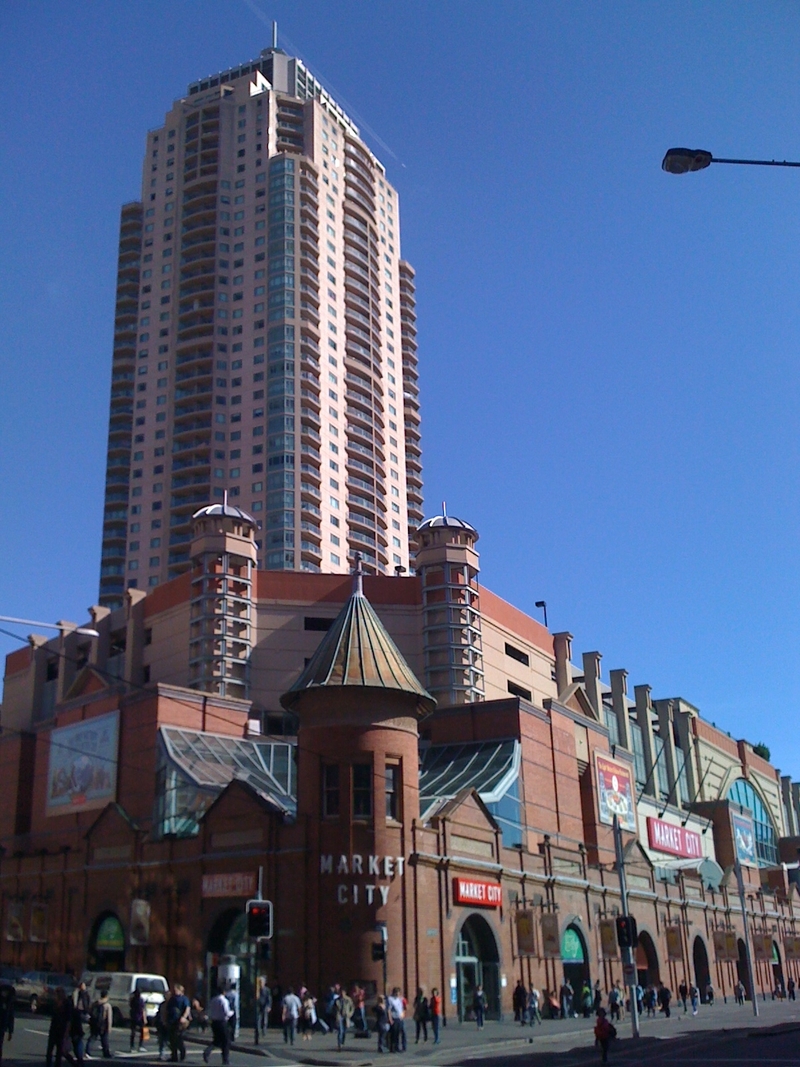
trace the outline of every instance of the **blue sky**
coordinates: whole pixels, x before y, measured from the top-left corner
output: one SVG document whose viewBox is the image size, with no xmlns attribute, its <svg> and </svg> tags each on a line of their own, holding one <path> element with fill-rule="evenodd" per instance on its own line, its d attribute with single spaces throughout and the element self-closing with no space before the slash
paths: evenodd
<svg viewBox="0 0 800 1067">
<path fill-rule="evenodd" d="M 681 695 L 731 734 L 766 741 L 782 770 L 800 778 L 800 737 L 786 730 L 800 701 L 798 524 L 800 171 L 718 166 L 679 179 L 660 172 L 665 148 L 679 143 L 727 156 L 800 159 L 800 22 L 795 4 L 448 2 L 208 0 L 123 3 L 16 1 L 0 9 L 4 101 L 0 137 L 0 404 L 0 614 L 81 620 L 97 596 L 119 207 L 138 196 L 145 134 L 194 79 L 257 56 L 277 17 L 283 48 L 298 52 L 360 123 L 381 138 L 371 142 L 400 191 L 403 251 L 417 269 L 426 512 L 437 512 L 441 502 L 479 528 L 484 583 L 532 614 L 535 600 L 546 599 L 551 629 L 570 629 L 576 653 L 599 648 L 607 668 L 627 667 L 632 684 L 650 683 L 655 697 Z M 0 654 L 14 645 L 0 636 Z"/>
</svg>

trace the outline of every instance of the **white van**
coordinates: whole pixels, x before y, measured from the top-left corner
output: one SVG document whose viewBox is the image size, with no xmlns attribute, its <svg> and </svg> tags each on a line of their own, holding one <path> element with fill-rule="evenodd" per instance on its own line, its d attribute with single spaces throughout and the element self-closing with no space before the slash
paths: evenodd
<svg viewBox="0 0 800 1067">
<path fill-rule="evenodd" d="M 85 982 L 93 1004 L 103 991 L 107 991 L 112 1009 L 115 1025 L 130 1021 L 130 997 L 135 990 L 139 991 L 143 997 L 148 1023 L 153 1024 L 161 1004 L 168 994 L 168 984 L 165 977 L 160 975 L 130 972 L 84 972 L 81 979 Z"/>
</svg>

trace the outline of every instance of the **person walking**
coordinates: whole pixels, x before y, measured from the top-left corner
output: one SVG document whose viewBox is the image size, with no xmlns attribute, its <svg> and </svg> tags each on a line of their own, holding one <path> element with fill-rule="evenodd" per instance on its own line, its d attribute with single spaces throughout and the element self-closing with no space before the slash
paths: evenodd
<svg viewBox="0 0 800 1067">
<path fill-rule="evenodd" d="M 79 1067 L 83 1067 L 84 1061 L 84 1014 L 73 999 L 71 1005 L 71 1010 L 69 1014 L 69 1039 L 72 1050 L 72 1058 L 66 1052 L 66 1058 Z"/>
<path fill-rule="evenodd" d="M 657 993 L 655 987 L 649 986 L 645 992 L 644 1000 L 647 1017 L 656 1017 L 657 1001 Z"/>
<path fill-rule="evenodd" d="M 335 1024 L 337 1036 L 337 1050 L 344 1050 L 347 1030 L 350 1027 L 354 1012 L 354 1004 L 352 999 L 343 988 L 339 988 L 333 1007 Z"/>
<path fill-rule="evenodd" d="M 699 990 L 695 983 L 691 983 L 689 990 L 689 997 L 693 1016 L 697 1016 L 699 1008 Z"/>
<path fill-rule="evenodd" d="M 787 987 L 788 999 L 795 1001 L 796 999 L 796 987 L 795 980 L 790 977 L 787 983 Z M 713 1004 L 713 998 L 712 1001 Z"/>
<path fill-rule="evenodd" d="M 64 988 L 60 985 L 55 992 L 55 1001 L 49 1029 L 46 1056 L 47 1067 L 60 1067 L 65 1054 L 65 1045 L 69 1038 L 70 1020 L 73 1006 L 71 1000 L 67 998 Z M 72 1062 L 72 1056 L 69 1052 L 68 1059 Z"/>
<path fill-rule="evenodd" d="M 284 1043 L 294 1044 L 294 1040 L 302 1007 L 301 1001 L 290 986 L 283 999 L 282 1006 L 282 1022 L 284 1034 Z"/>
<path fill-rule="evenodd" d="M 595 1016 L 602 1005 L 603 999 L 603 992 L 599 978 L 594 984 L 593 997 L 593 1011 Z"/>
<path fill-rule="evenodd" d="M 425 995 L 424 989 L 419 987 L 413 1003 L 413 1017 L 415 1024 L 415 1043 L 419 1044 L 420 1034 L 421 1032 L 425 1043 L 428 1039 L 428 1033 L 427 1026 L 430 1016 L 428 999 Z"/>
<path fill-rule="evenodd" d="M 378 995 L 374 1011 L 376 1018 L 376 1029 L 378 1040 L 377 1051 L 384 1054 L 388 1049 L 390 1027 L 389 1014 L 386 1002 L 386 998 L 382 995 Z"/>
<path fill-rule="evenodd" d="M 209 1003 L 207 1013 L 211 1025 L 212 1035 L 212 1041 L 205 1049 L 203 1053 L 204 1062 L 208 1064 L 211 1053 L 218 1047 L 221 1051 L 223 1064 L 229 1064 L 231 1040 L 229 1021 L 234 1013 L 227 998 L 219 989 L 216 994 Z"/>
<path fill-rule="evenodd" d="M 685 1015 L 687 1011 L 688 988 L 685 977 L 679 985 L 678 994 L 678 998 L 683 1005 L 684 1013 Z"/>
<path fill-rule="evenodd" d="M 387 1000 L 387 1007 L 389 1015 L 390 1028 L 389 1035 L 390 1052 L 400 1052 L 405 1050 L 405 1007 L 399 987 L 394 987 L 391 994 Z"/>
<path fill-rule="evenodd" d="M 272 993 L 266 977 L 262 976 L 258 980 L 259 985 L 257 1003 L 258 1017 L 258 1021 L 257 1025 L 261 1035 L 264 1035 L 269 1026 L 269 1015 L 272 1008 Z"/>
<path fill-rule="evenodd" d="M 473 997 L 473 1008 L 478 1030 L 482 1030 L 484 1025 L 486 1006 L 486 996 L 484 991 L 482 985 L 477 985 Z"/>
<path fill-rule="evenodd" d="M 608 1001 L 609 1007 L 610 1019 L 614 1021 L 620 1021 L 622 996 L 618 984 L 615 984 L 609 992 Z"/>
<path fill-rule="evenodd" d="M 565 978 L 560 989 L 560 1006 L 561 1018 L 565 1019 L 572 1016 L 574 990 L 570 982 Z"/>
<path fill-rule="evenodd" d="M 2 1062 L 3 1048 L 6 1037 L 10 1041 L 13 1037 L 15 1018 L 15 1006 L 16 994 L 14 986 L 10 983 L 5 981 L 0 981 L 0 1065 Z"/>
<path fill-rule="evenodd" d="M 594 1029 L 595 1039 L 601 1050 L 603 1064 L 608 1062 L 608 1054 L 610 1043 L 617 1035 L 616 1029 L 608 1019 L 605 1009 L 600 1007 L 597 1013 L 597 1021 Z"/>
<path fill-rule="evenodd" d="M 514 1012 L 514 1021 L 525 1025 L 526 1021 L 527 994 L 522 979 L 518 979 L 512 997 L 512 1005 Z"/>
<path fill-rule="evenodd" d="M 304 995 L 301 999 L 302 1010 L 301 1015 L 301 1023 L 302 1039 L 308 1041 L 312 1040 L 314 1029 L 317 1023 L 316 1000 L 307 988 Z"/>
<path fill-rule="evenodd" d="M 735 986 L 735 997 L 737 1005 L 742 1006 L 744 1005 L 746 992 L 745 987 L 740 979 Z"/>
<path fill-rule="evenodd" d="M 438 1045 L 440 1041 L 440 1029 L 442 1006 L 442 1000 L 437 987 L 431 989 L 431 995 L 429 999 L 429 1006 L 431 1023 L 433 1040 L 433 1045 Z"/>
<path fill-rule="evenodd" d="M 129 1000 L 130 1035 L 130 1051 L 133 1053 L 137 1034 L 139 1035 L 139 1050 L 141 1051 L 144 1040 L 144 1031 L 146 1020 L 145 1006 L 143 997 L 140 990 L 136 989 L 131 994 Z"/>
<path fill-rule="evenodd" d="M 535 985 L 531 983 L 528 995 L 528 1014 L 531 1027 L 536 1021 L 542 1026 L 541 1001 L 541 993 Z"/>
<path fill-rule="evenodd" d="M 92 1006 L 90 1016 L 90 1034 L 86 1045 L 85 1058 L 90 1058 L 92 1040 L 99 1039 L 101 1046 L 103 1058 L 111 1058 L 111 1051 L 109 1045 L 109 1034 L 113 1024 L 113 1011 L 108 998 L 108 989 L 102 989 L 99 998 Z"/>
<path fill-rule="evenodd" d="M 354 1007 L 354 1016 L 353 1014 L 354 1025 L 357 1029 L 365 1033 L 367 1032 L 367 1025 L 365 1005 L 366 999 L 366 992 L 364 988 L 357 983 L 354 982 L 351 997 Z"/>
<path fill-rule="evenodd" d="M 184 986 L 177 982 L 173 987 L 173 991 L 168 1001 L 166 1010 L 167 1018 L 168 1036 L 172 1062 L 184 1061 L 186 1057 L 186 1048 L 184 1038 L 185 1031 L 188 1027 L 191 1016 L 191 1004 L 185 993 Z M 130 1049 L 133 1050 L 133 1038 Z"/>
<path fill-rule="evenodd" d="M 593 999 L 592 990 L 588 980 L 584 980 L 580 995 L 581 1010 L 585 1019 L 589 1019 L 592 1011 Z"/>
<path fill-rule="evenodd" d="M 670 1006 L 671 996 L 672 998 L 671 990 L 662 983 L 660 983 L 657 998 L 658 1003 L 665 1017 L 668 1018 L 671 1016 Z"/>
</svg>

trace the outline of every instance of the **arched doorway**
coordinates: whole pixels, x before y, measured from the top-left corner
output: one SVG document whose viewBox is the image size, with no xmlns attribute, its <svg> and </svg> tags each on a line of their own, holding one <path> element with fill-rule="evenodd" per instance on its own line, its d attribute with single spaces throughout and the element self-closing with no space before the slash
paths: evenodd
<svg viewBox="0 0 800 1067">
<path fill-rule="evenodd" d="M 706 990 L 710 981 L 710 971 L 707 950 L 705 944 L 700 936 L 696 936 L 693 945 L 693 954 L 694 980 L 700 995 L 701 1001 L 705 1001 Z"/>
<path fill-rule="evenodd" d="M 255 1018 L 255 981 L 258 971 L 258 963 L 254 971 L 252 947 L 247 934 L 247 917 L 243 908 L 228 908 L 219 915 L 212 926 L 207 940 L 208 964 L 206 971 L 206 987 L 207 1003 L 217 988 L 219 963 L 224 962 L 238 964 L 240 970 L 239 993 L 240 1025 L 253 1025 Z"/>
<path fill-rule="evenodd" d="M 474 993 L 477 986 L 482 985 L 486 998 L 488 1018 L 500 1019 L 500 997 L 499 952 L 496 940 L 490 925 L 482 915 L 475 913 L 466 918 L 457 937 L 455 964 L 457 983 L 457 1004 L 459 1021 L 472 1016 Z"/>
<path fill-rule="evenodd" d="M 574 992 L 574 1010 L 579 1012 L 581 991 L 584 982 L 589 983 L 591 989 L 589 963 L 585 940 L 581 931 L 576 925 L 571 924 L 566 927 L 562 938 L 561 953 L 564 977 L 564 981 L 570 983 Z"/>
<path fill-rule="evenodd" d="M 125 970 L 125 934 L 119 918 L 114 912 L 107 911 L 100 914 L 93 925 L 90 936 L 87 954 L 87 966 L 88 970 L 119 971 Z"/>
<path fill-rule="evenodd" d="M 737 939 L 738 950 L 737 971 L 737 980 L 742 982 L 745 989 L 745 995 L 747 999 L 751 999 L 751 990 L 749 980 L 745 945 L 743 939 Z"/>
<path fill-rule="evenodd" d="M 644 988 L 657 985 L 660 979 L 658 958 L 655 946 L 651 936 L 645 931 L 640 931 L 636 951 L 636 960 L 638 984 Z"/>
<path fill-rule="evenodd" d="M 783 998 L 786 990 L 780 953 L 777 943 L 773 940 L 772 945 L 772 958 L 771 962 L 772 978 L 772 987 L 775 992 Z"/>
</svg>

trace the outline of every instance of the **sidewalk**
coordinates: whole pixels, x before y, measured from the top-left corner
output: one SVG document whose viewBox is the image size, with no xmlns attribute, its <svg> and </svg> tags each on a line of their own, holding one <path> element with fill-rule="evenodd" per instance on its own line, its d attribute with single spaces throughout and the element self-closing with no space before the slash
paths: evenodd
<svg viewBox="0 0 800 1067">
<path fill-rule="evenodd" d="M 432 1041 L 415 1043 L 413 1022 L 407 1023 L 407 1052 L 395 1058 L 439 1065 L 536 1053 L 557 1053 L 594 1046 L 594 1019 L 547 1020 L 533 1028 L 515 1023 L 511 1017 L 499 1022 L 487 1022 L 483 1030 L 478 1032 L 474 1022 L 451 1022 L 441 1029 L 439 1046 L 434 1047 Z M 755 1019 L 750 1002 L 741 1007 L 731 1001 L 702 1007 L 698 1015 L 684 1014 L 680 1003 L 669 1018 L 641 1019 L 641 1036 L 659 1041 L 717 1031 L 722 1033 L 734 1030 L 786 1032 L 800 1027 L 800 1002 L 768 1001 L 759 1003 L 759 1018 Z M 345 1050 L 337 1052 L 335 1034 L 315 1034 L 311 1041 L 302 1041 L 298 1034 L 294 1046 L 284 1043 L 282 1030 L 271 1029 L 254 1045 L 252 1030 L 243 1029 L 234 1047 L 238 1051 L 281 1061 L 321 1067 L 345 1063 L 355 1067 L 366 1067 L 384 1059 L 377 1051 L 377 1037 L 371 1033 L 368 1038 L 358 1038 L 349 1030 Z M 631 1034 L 630 1019 L 627 1015 L 617 1027 L 620 1040 L 618 1048 L 621 1054 Z M 207 1039 L 193 1033 L 189 1040 L 207 1043 Z"/>
</svg>

